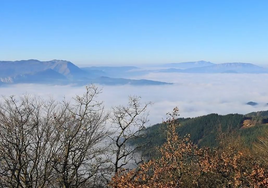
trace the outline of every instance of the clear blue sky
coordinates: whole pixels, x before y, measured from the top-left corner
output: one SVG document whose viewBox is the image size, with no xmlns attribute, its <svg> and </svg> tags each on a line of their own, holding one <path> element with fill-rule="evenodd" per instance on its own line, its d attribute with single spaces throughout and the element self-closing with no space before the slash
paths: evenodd
<svg viewBox="0 0 268 188">
<path fill-rule="evenodd" d="M 62 59 L 69 60 L 77 64 L 97 64 L 101 65 L 116 64 L 148 64 L 169 63 L 200 60 L 205 60 L 217 63 L 230 62 L 249 62 L 257 64 L 268 65 L 268 0 L 0 0 L 0 60 L 37 59 L 41 60 Z"/>
</svg>

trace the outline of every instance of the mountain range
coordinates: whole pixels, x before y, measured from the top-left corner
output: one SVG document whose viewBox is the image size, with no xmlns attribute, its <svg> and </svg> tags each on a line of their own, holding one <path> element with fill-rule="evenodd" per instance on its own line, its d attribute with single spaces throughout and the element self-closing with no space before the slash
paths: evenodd
<svg viewBox="0 0 268 188">
<path fill-rule="evenodd" d="M 159 70 L 162 72 L 169 72 L 190 73 L 268 73 L 268 69 L 263 67 L 259 66 L 249 63 L 243 63 L 237 62 L 229 63 L 215 64 L 210 62 L 204 61 L 198 61 L 194 62 L 186 62 L 180 63 L 164 64 L 166 68 Z"/>
<path fill-rule="evenodd" d="M 249 63 L 229 63 L 217 64 L 206 61 L 185 62 L 164 64 L 158 67 L 152 66 L 148 68 L 133 66 L 99 66 L 79 67 L 71 62 L 63 60 L 40 61 L 33 59 L 28 60 L 12 61 L 0 61 L 0 85 L 23 83 L 55 84 L 87 85 L 87 84 L 94 83 L 108 85 L 123 85 L 127 84 L 132 85 L 159 85 L 172 84 L 170 83 L 150 80 L 138 79 L 133 79 L 133 77 L 137 77 L 152 73 L 226 73 L 254 73 L 252 74 L 268 73 L 268 69 Z"/>
<path fill-rule="evenodd" d="M 92 83 L 104 84 L 109 85 L 120 85 L 124 84 L 137 85 L 154 85 L 171 84 L 168 83 L 150 80 L 139 80 L 129 79 L 117 77 L 108 77 L 111 76 L 116 76 L 115 70 L 118 72 L 125 73 L 129 69 L 124 67 L 115 68 L 107 68 L 112 72 L 114 71 L 115 73 L 111 74 L 97 69 L 91 68 L 80 68 L 69 61 L 61 60 L 42 61 L 31 59 L 30 60 L 12 61 L 0 61 L 0 83 L 3 84 L 30 83 L 53 84 L 65 84 L 82 85 L 86 85 Z M 135 69 L 132 66 L 131 69 Z M 117 76 L 121 76 L 121 74 Z"/>
<path fill-rule="evenodd" d="M 205 61 L 195 61 L 191 62 L 172 63 L 147 67 L 126 66 L 118 67 L 107 67 L 103 66 L 97 67 L 85 67 L 81 70 L 89 71 L 102 76 L 117 77 L 129 78 L 134 77 L 145 75 L 151 73 L 204 73 L 208 74 L 215 73 L 228 73 L 235 74 L 239 73 L 256 74 L 268 73 L 268 69 L 251 63 L 242 63 L 238 62 L 228 63 L 216 64 L 211 62 Z"/>
</svg>

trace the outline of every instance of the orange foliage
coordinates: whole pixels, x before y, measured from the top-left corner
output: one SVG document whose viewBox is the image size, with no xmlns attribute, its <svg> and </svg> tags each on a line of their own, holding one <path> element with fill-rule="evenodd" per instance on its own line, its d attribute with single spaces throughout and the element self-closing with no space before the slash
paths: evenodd
<svg viewBox="0 0 268 188">
<path fill-rule="evenodd" d="M 150 188 L 155 187 L 162 188 L 185 187 L 268 187 L 268 168 L 263 166 L 260 161 L 253 157 L 246 150 L 240 151 L 233 145 L 227 146 L 222 149 L 214 150 L 207 148 L 199 148 L 190 141 L 190 136 L 188 135 L 181 139 L 177 135 L 175 130 L 178 125 L 175 120 L 178 110 L 179 109 L 175 108 L 171 117 L 168 121 L 166 121 L 168 127 L 167 142 L 159 149 L 161 154 L 161 158 L 151 160 L 130 171 L 122 171 L 115 175 L 111 180 L 110 187 L 123 188 L 127 187 L 132 188 Z"/>
</svg>

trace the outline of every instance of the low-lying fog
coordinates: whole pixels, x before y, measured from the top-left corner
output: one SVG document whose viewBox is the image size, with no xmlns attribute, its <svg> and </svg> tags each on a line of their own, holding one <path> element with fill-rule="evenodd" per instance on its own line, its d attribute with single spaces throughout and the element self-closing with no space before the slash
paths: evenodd
<svg viewBox="0 0 268 188">
<path fill-rule="evenodd" d="M 121 86 L 97 86 L 102 89 L 102 93 L 98 99 L 103 101 L 108 111 L 111 106 L 124 105 L 128 103 L 128 96 L 141 96 L 143 102 L 151 102 L 154 104 L 148 108 L 150 121 L 148 125 L 152 125 L 161 121 L 166 118 L 166 113 L 171 111 L 176 105 L 180 110 L 180 117 L 194 117 L 211 113 L 227 114 L 230 113 L 240 113 L 245 114 L 253 111 L 268 110 L 268 89 L 266 84 L 268 83 L 268 74 L 199 74 L 161 73 L 152 73 L 141 78 L 175 83 L 173 85 L 147 86 L 131 86 L 127 85 Z M 68 98 L 81 94 L 85 91 L 85 87 L 59 86 L 40 85 L 28 84 L 22 84 L 0 88 L 1 94 L 5 96 L 27 94 L 34 95 L 38 95 L 42 97 L 53 97 L 58 100 L 62 100 L 63 97 Z M 254 106 L 245 104 L 251 101 L 258 103 Z"/>
</svg>

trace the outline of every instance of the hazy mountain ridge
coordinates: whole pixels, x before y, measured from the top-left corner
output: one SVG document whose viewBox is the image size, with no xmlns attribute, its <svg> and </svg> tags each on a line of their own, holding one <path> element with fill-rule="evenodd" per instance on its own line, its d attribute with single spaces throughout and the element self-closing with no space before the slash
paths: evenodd
<svg viewBox="0 0 268 188">
<path fill-rule="evenodd" d="M 206 61 L 200 61 L 165 64 L 157 68 L 153 67 L 147 68 L 142 68 L 135 66 L 99 66 L 79 67 L 69 61 L 61 60 L 41 61 L 33 59 L 28 60 L 12 61 L 0 61 L 0 78 L 1 84 L 31 83 L 65 84 L 84 85 L 91 83 L 95 83 L 109 85 L 123 85 L 127 84 L 134 85 L 157 85 L 170 84 L 170 83 L 148 80 L 132 79 L 151 73 L 160 72 L 171 73 L 175 72 L 180 73 L 254 73 L 252 74 L 261 73 L 268 73 L 268 69 L 249 63 L 227 63 L 217 64 Z"/>
<path fill-rule="evenodd" d="M 36 72 L 40 72 L 49 69 L 53 70 L 57 72 L 66 76 L 69 74 L 75 74 L 77 70 L 81 72 L 79 68 L 75 66 L 71 66 L 74 65 L 70 62 L 62 60 L 42 61 L 31 59 L 31 60 L 11 61 L 0 61 L 0 72 L 1 77 L 4 73 L 5 74 L 9 76 L 14 76 Z"/>
<path fill-rule="evenodd" d="M 143 70 L 142 72 L 139 67 L 133 66 L 94 66 L 90 67 L 82 67 L 81 69 L 87 72 L 92 74 L 92 73 L 97 75 L 100 76 L 110 77 L 117 78 L 121 77 L 126 78 L 128 78 L 132 76 L 142 75 L 143 74 Z"/>
<path fill-rule="evenodd" d="M 200 61 L 188 62 L 175 63 L 171 63 L 163 65 L 166 67 L 169 67 L 181 69 L 185 69 L 194 68 L 203 67 L 215 65 L 214 63 L 207 61 L 203 61 L 204 60 Z"/>
<path fill-rule="evenodd" d="M 143 79 L 137 80 L 131 79 L 117 78 L 113 78 L 102 76 L 104 77 L 101 77 L 94 79 L 94 83 L 109 85 L 141 85 L 163 85 L 172 84 L 170 83 L 169 83 L 157 81 Z"/>
<path fill-rule="evenodd" d="M 189 62 L 170 64 L 166 64 L 170 67 L 167 69 L 163 69 L 159 71 L 164 72 L 170 72 L 189 73 L 268 73 L 268 69 L 260 66 L 255 65 L 251 63 L 243 63 L 237 62 L 229 63 L 215 64 L 210 62 L 204 61 L 199 61 L 195 62 Z"/>
<path fill-rule="evenodd" d="M 118 79 L 111 78 L 103 71 L 93 69 L 89 70 L 80 68 L 71 62 L 63 60 L 40 61 L 33 59 L 28 60 L 12 61 L 0 61 L 0 81 L 5 84 L 28 83 L 56 84 L 63 84 L 86 85 L 92 83 L 115 85 L 129 84 L 134 85 L 156 85 L 169 84 L 167 83 L 149 80 L 138 80 L 128 79 L 116 77 Z M 114 73 L 110 76 L 117 76 L 116 72 L 120 71 L 122 74 L 126 71 L 123 66 L 120 68 L 109 68 L 107 69 L 114 70 Z M 119 77 L 123 75 L 118 74 Z M 105 76 L 105 79 L 102 77 Z"/>
<path fill-rule="evenodd" d="M 43 70 L 43 71 L 26 74 L 18 75 L 12 78 L 14 83 L 27 83 L 30 79 L 31 83 L 47 83 L 62 84 L 66 84 L 68 83 L 68 79 L 63 75 L 51 69 L 45 69 L 47 70 Z"/>
</svg>

